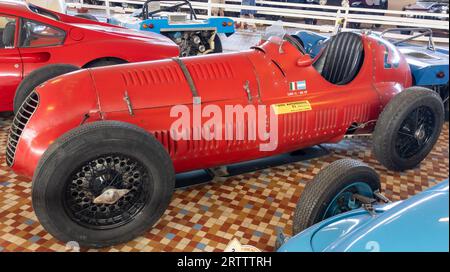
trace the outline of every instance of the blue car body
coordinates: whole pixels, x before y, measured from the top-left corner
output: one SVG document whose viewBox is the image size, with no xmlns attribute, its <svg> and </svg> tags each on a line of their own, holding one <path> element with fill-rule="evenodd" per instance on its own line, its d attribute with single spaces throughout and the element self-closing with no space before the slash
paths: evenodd
<svg viewBox="0 0 450 272">
<path fill-rule="evenodd" d="M 170 22 L 168 17 L 155 17 L 144 20 L 136 20 L 127 22 L 119 20 L 113 17 L 108 19 L 108 23 L 124 27 L 138 30 L 149 31 L 154 32 L 160 34 L 163 32 L 184 31 L 201 30 L 216 30 L 217 33 L 222 33 L 228 36 L 233 34 L 235 31 L 234 21 L 232 19 L 223 17 L 211 18 L 203 20 L 192 20 L 181 22 Z"/>
<path fill-rule="evenodd" d="M 370 251 L 393 252 L 449 252 L 449 182 L 447 180 L 406 200 L 382 205 L 375 206 L 375 215 L 363 209 L 358 209 L 329 218 L 316 224 L 291 238 L 279 248 L 278 252 L 364 252 Z"/>
<path fill-rule="evenodd" d="M 406 58 L 411 70 L 415 86 L 422 86 L 426 87 L 447 85 L 449 81 L 449 49 L 439 48 L 432 50 L 423 46 L 407 43 L 402 43 L 397 45 L 398 48 Z M 325 35 L 321 35 L 310 31 L 299 31 L 293 35 L 302 42 L 307 53 L 312 57 L 314 57 L 318 55 L 329 37 Z"/>
</svg>

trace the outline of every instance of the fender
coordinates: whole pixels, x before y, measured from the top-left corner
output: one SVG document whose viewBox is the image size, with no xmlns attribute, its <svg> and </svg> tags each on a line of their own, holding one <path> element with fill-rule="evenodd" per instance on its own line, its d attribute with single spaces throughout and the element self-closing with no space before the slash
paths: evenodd
<svg viewBox="0 0 450 272">
<path fill-rule="evenodd" d="M 34 120 L 47 120 L 44 122 L 29 122 L 23 129 L 22 135 L 18 141 L 17 146 L 16 153 L 14 157 L 14 171 L 21 173 L 29 177 L 33 176 L 34 170 L 40 158 L 47 148 L 61 135 L 87 121 L 91 122 L 101 120 L 102 118 L 97 96 L 92 80 L 91 76 L 88 70 L 82 70 L 69 74 L 73 80 L 64 81 L 63 76 L 57 77 L 39 86 L 35 90 L 38 96 L 39 102 L 37 108 L 29 119 Z M 51 96 L 45 95 L 47 93 L 52 93 L 57 94 Z M 59 96 L 65 99 L 54 99 Z"/>
</svg>

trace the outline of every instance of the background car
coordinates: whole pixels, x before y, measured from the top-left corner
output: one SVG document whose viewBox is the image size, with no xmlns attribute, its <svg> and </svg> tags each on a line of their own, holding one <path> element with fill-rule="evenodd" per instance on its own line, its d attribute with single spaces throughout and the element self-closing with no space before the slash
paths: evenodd
<svg viewBox="0 0 450 272">
<path fill-rule="evenodd" d="M 279 234 L 277 244 L 282 244 L 278 251 L 283 252 L 347 252 L 356 251 L 389 252 L 398 251 L 402 252 L 449 251 L 449 184 L 448 179 L 406 200 L 392 203 L 380 193 L 381 184 L 379 176 L 373 169 L 358 161 L 346 159 L 334 162 L 320 171 L 311 182 L 307 184 L 297 205 L 293 218 L 293 237 L 289 238 Z"/>
<path fill-rule="evenodd" d="M 153 33 L 136 31 L 92 21 L 55 12 L 30 4 L 13 1 L 0 1 L 0 111 L 9 111 L 18 109 L 27 95 L 38 85 L 53 77 L 82 68 L 87 68 L 132 62 L 153 60 L 177 56 L 179 52 L 177 45 L 164 36 Z"/>
<path fill-rule="evenodd" d="M 447 0 L 437 0 L 433 1 L 418 1 L 414 4 L 410 4 L 404 7 L 403 9 L 404 11 L 421 12 L 447 14 L 449 14 L 449 1 Z M 436 19 L 436 17 L 432 17 L 432 16 L 429 17 L 425 16 L 413 15 L 410 17 L 414 18 L 425 19 Z M 448 20 L 448 18 L 446 18 L 442 17 L 443 20 Z"/>
<path fill-rule="evenodd" d="M 203 20 L 198 20 L 196 14 L 189 1 L 185 0 L 169 0 L 169 2 L 173 2 L 173 6 L 164 7 L 160 5 L 160 1 L 155 1 L 149 0 L 145 2 L 142 10 L 137 10 L 132 16 L 128 15 L 115 15 L 108 19 L 109 23 L 129 28 L 158 33 L 167 36 L 177 44 L 180 48 L 180 56 L 186 56 L 201 55 L 213 53 L 219 53 L 223 51 L 219 33 L 229 36 L 235 32 L 235 26 L 232 19 L 221 17 L 214 17 Z M 181 12 L 182 7 L 188 10 L 188 12 Z"/>
<path fill-rule="evenodd" d="M 416 12 L 420 12 L 432 14 L 449 14 L 449 0 L 438 0 L 436 1 L 418 1 L 414 4 L 410 4 L 404 7 L 402 11 Z M 448 17 L 440 17 L 421 15 L 407 14 L 405 15 L 401 15 L 410 18 L 424 19 L 433 20 L 444 20 L 448 21 Z M 435 32 L 434 35 L 448 36 L 448 30 L 440 30 L 442 31 Z M 407 30 L 403 30 L 401 33 L 405 35 L 411 35 L 414 31 Z"/>
</svg>

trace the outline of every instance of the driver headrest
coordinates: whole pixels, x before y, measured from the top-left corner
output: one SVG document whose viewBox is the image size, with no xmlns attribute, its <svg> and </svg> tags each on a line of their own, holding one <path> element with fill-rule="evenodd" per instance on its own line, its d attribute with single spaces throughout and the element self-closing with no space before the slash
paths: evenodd
<svg viewBox="0 0 450 272">
<path fill-rule="evenodd" d="M 14 43 L 16 24 L 15 22 L 8 22 L 5 26 L 2 37 L 2 41 L 5 47 L 13 47 L 14 45 Z"/>
<path fill-rule="evenodd" d="M 358 74 L 363 63 L 364 57 L 364 51 L 363 40 L 360 34 L 349 32 L 341 32 L 329 39 L 326 43 L 325 47 L 317 57 L 313 65 L 320 74 L 328 81 L 333 84 L 340 85 L 344 85 L 350 83 Z"/>
</svg>

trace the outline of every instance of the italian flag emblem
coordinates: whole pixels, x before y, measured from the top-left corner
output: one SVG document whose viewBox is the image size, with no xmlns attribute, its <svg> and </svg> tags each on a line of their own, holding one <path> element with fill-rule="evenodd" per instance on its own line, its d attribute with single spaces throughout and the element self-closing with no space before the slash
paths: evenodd
<svg viewBox="0 0 450 272">
<path fill-rule="evenodd" d="M 290 82 L 290 89 L 291 91 L 302 90 L 306 90 L 306 81 L 296 81 L 294 82 Z"/>
</svg>

